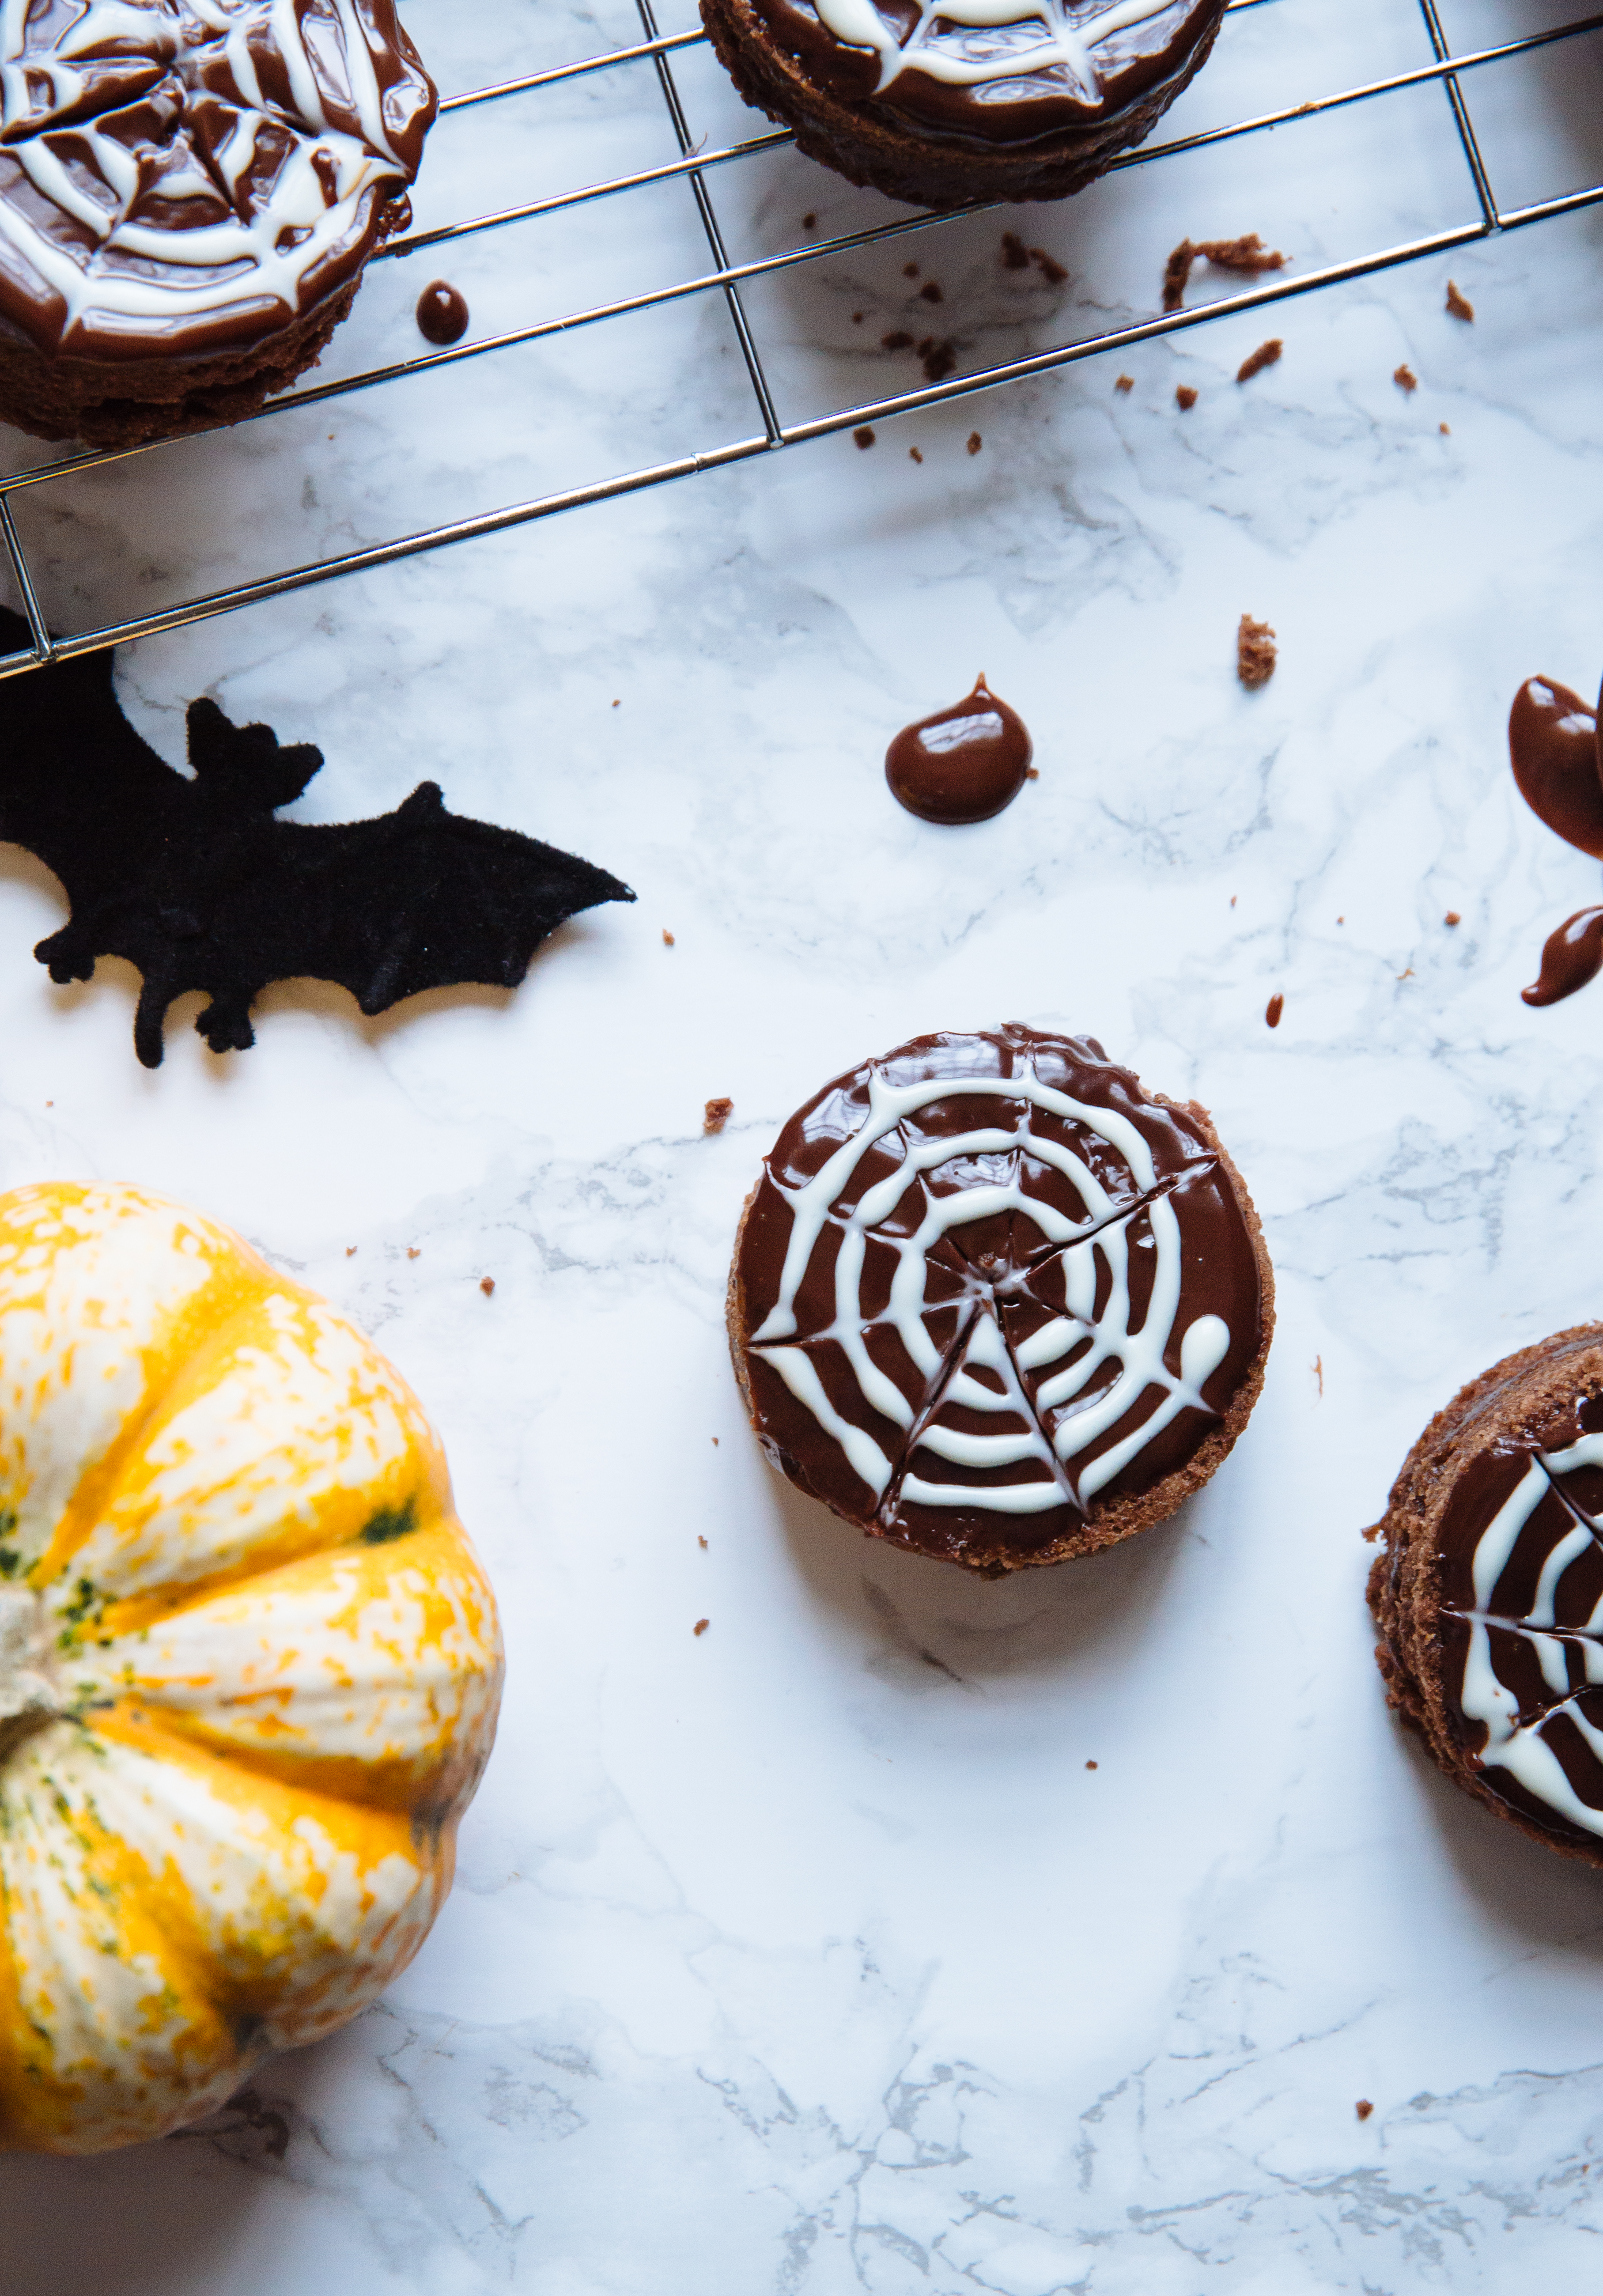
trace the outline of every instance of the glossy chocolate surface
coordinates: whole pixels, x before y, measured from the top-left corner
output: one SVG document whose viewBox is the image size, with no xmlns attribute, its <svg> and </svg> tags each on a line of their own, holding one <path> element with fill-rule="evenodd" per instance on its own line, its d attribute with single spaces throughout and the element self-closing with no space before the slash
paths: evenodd
<svg viewBox="0 0 1603 2296">
<path fill-rule="evenodd" d="M 989 691 L 982 674 L 971 693 L 958 703 L 901 730 L 888 747 L 886 763 L 887 780 L 894 794 L 906 808 L 926 820 L 945 824 L 977 824 L 1002 811 L 1024 788 L 1034 750 L 1028 732 L 1016 711 Z"/>
<path fill-rule="evenodd" d="M 34 0 L 0 11 L 0 327 L 46 354 L 100 364 L 205 359 L 248 348 L 341 291 L 401 215 L 436 107 L 435 92 L 387 0 Z"/>
<path fill-rule="evenodd" d="M 1558 1003 L 1590 983 L 1603 967 L 1603 907 L 1592 906 L 1575 913 L 1550 935 L 1543 947 L 1539 980 L 1521 992 L 1523 1001 L 1536 1008 Z"/>
<path fill-rule="evenodd" d="M 436 281 L 424 290 L 416 307 L 416 324 L 427 340 L 438 346 L 446 347 L 459 340 L 468 330 L 470 314 L 465 299 L 456 288 L 445 281 Z"/>
<path fill-rule="evenodd" d="M 754 8 L 777 44 L 799 62 L 815 85 L 838 100 L 937 140 L 983 146 L 1018 147 L 1061 132 L 1102 126 L 1149 94 L 1180 78 L 1223 12 L 1223 0 L 1067 0 L 1049 16 L 1038 3 L 1000 7 L 994 0 L 955 0 L 950 11 L 906 0 L 756 0 Z M 1098 22 L 1116 19 L 1115 27 L 1099 35 Z"/>
<path fill-rule="evenodd" d="M 1597 1852 L 1603 1826 L 1603 1756 L 1587 1733 L 1602 1730 L 1603 1666 L 1603 1465 L 1583 1463 L 1566 1468 L 1554 1456 L 1603 1431 L 1603 1396 L 1583 1390 L 1526 1440 L 1499 1436 L 1469 1458 L 1454 1480 L 1437 1532 L 1443 1685 L 1449 1722 L 1486 1789 L 1549 1834 Z M 1519 1776 L 1501 1761 L 1481 1759 L 1490 1748 L 1488 1726 L 1462 1710 L 1463 1685 L 1475 1675 L 1471 1640 L 1477 1627 L 1484 1636 L 1482 1661 L 1502 1693 L 1509 1726 L 1539 1739 L 1556 1762 L 1569 1790 L 1600 1817 L 1597 1830 L 1576 1821 L 1533 1788 L 1542 1772 Z M 1542 1459 L 1542 1489 L 1498 1569 L 1482 1550 L 1501 1511 Z M 1571 1344 L 1573 1353 L 1596 1349 L 1594 1335 Z M 1483 1586 L 1476 1587 L 1476 1553 L 1482 1553 Z M 1503 1399 L 1501 1392 L 1485 1399 L 1483 1414 Z"/>
<path fill-rule="evenodd" d="M 979 1034 L 923 1037 L 831 1082 L 788 1122 L 770 1155 L 745 1225 L 736 1268 L 744 1306 L 740 1348 L 759 1437 L 782 1472 L 846 1518 L 895 1542 L 956 1561 L 1041 1548 L 1076 1531 L 1092 1506 L 1149 1489 L 1196 1456 L 1252 1366 L 1260 1341 L 1263 1300 L 1255 1244 L 1230 1179 L 1196 1116 L 1153 1099 L 1092 1039 L 1054 1037 L 1016 1025 Z M 797 1390 L 814 1380 L 834 1433 Z M 1198 1382 L 1180 1392 L 1184 1349 Z M 1194 1331 L 1214 1335 L 1217 1350 L 1199 1356 Z"/>
<path fill-rule="evenodd" d="M 1510 712 L 1509 738 L 1515 780 L 1528 805 L 1556 834 L 1594 857 L 1603 859 L 1603 775 L 1599 769 L 1596 712 L 1577 693 L 1555 681 L 1533 677 L 1520 689 Z"/>
</svg>

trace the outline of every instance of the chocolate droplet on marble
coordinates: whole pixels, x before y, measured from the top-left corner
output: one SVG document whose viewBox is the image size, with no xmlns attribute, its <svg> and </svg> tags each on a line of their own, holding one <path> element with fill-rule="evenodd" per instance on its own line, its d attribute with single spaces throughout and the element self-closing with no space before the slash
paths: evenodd
<svg viewBox="0 0 1603 2296">
<path fill-rule="evenodd" d="M 1562 1000 L 1588 984 L 1603 967 L 1603 906 L 1592 906 L 1575 913 L 1552 933 L 1544 943 L 1539 980 L 1521 992 L 1524 1002 L 1532 1006 L 1546 1006 Z"/>
<path fill-rule="evenodd" d="M 1514 776 L 1523 797 L 1545 824 L 1567 841 L 1594 857 L 1603 859 L 1603 777 L 1599 772 L 1596 715 L 1590 706 L 1569 688 L 1546 678 L 1533 678 L 1520 689 L 1510 713 L 1509 736 Z"/>
<path fill-rule="evenodd" d="M 925 820 L 944 824 L 973 824 L 990 818 L 1011 802 L 1025 784 L 1033 755 L 1033 743 L 1024 723 L 1011 707 L 990 692 L 982 674 L 971 693 L 957 704 L 901 730 L 887 750 L 886 776 L 893 793 L 906 808 Z"/>
<path fill-rule="evenodd" d="M 424 290 L 416 306 L 416 324 L 427 340 L 442 348 L 457 342 L 466 332 L 470 322 L 469 306 L 459 291 L 445 281 L 436 281 Z"/>
</svg>

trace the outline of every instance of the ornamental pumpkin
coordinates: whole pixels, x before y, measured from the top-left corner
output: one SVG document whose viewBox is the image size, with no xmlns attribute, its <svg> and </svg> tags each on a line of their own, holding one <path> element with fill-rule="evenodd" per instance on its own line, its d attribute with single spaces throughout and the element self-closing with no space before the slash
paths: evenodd
<svg viewBox="0 0 1603 2296">
<path fill-rule="evenodd" d="M 0 1195 L 0 2145 L 83 2153 L 157 2136 L 217 2107 L 264 2054 L 323 2037 L 369 2004 L 420 1947 L 450 1885 L 456 1824 L 487 1759 L 498 1704 L 503 1661 L 494 1598 L 458 1521 L 441 1447 L 408 1387 L 354 1326 L 214 1223 L 132 1186 L 51 1185 Z"/>
</svg>

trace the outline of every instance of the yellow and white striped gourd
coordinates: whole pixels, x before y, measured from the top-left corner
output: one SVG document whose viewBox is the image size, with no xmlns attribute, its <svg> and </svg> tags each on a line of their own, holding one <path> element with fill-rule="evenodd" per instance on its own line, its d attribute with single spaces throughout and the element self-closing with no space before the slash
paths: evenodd
<svg viewBox="0 0 1603 2296">
<path fill-rule="evenodd" d="M 131 1186 L 43 1185 L 0 1195 L 0 2146 L 83 2153 L 154 2137 L 220 2104 L 264 2054 L 324 2036 L 367 2005 L 418 1950 L 450 1885 L 456 1823 L 477 1784 L 494 1735 L 503 1665 L 494 1597 L 458 1521 L 438 1441 L 402 1379 L 352 1325 L 213 1222 Z"/>
</svg>

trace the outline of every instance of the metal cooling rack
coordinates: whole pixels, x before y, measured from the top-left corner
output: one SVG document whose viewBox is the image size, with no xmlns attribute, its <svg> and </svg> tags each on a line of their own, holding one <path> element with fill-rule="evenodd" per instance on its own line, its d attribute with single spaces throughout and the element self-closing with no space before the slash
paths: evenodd
<svg viewBox="0 0 1603 2296">
<path fill-rule="evenodd" d="M 53 639 L 48 633 L 12 510 L 17 495 L 114 462 L 183 454 L 192 437 L 102 452 L 80 452 L 0 480 L 0 533 L 32 635 L 34 646 L 0 658 L 0 677 L 177 627 L 339 578 L 957 398 L 1421 259 L 1603 202 L 1603 183 L 1520 207 L 1499 204 L 1473 116 L 1469 88 L 1478 76 L 1538 51 L 1603 29 L 1603 12 L 1482 49 L 1452 50 L 1434 0 L 1417 0 L 1435 61 L 1418 68 L 1194 135 L 1149 144 L 1115 160 L 1109 174 L 1272 131 L 1433 82 L 1442 86 L 1468 174 L 1473 211 L 1461 224 L 1289 277 L 1275 278 L 1199 307 L 1163 314 L 936 382 L 789 423 L 783 417 L 741 290 L 747 283 L 900 235 L 941 231 L 953 215 L 914 213 L 740 263 L 731 262 L 708 176 L 790 144 L 790 134 L 775 130 L 714 149 L 695 146 L 674 70 L 674 56 L 706 43 L 701 30 L 661 34 L 651 0 L 636 0 L 643 37 L 638 44 L 452 96 L 441 102 L 442 115 L 491 102 L 534 100 L 554 84 L 641 67 L 654 71 L 682 156 L 669 162 L 395 240 L 372 260 L 394 258 L 596 201 L 650 194 L 656 186 L 687 179 L 711 255 L 708 268 L 648 291 L 279 396 L 248 422 L 339 398 L 690 298 L 723 296 L 745 365 L 759 427 L 704 450 L 406 535 L 186 600 L 154 613 Z M 1274 0 L 1230 0 L 1230 17 Z M 989 210 L 979 204 L 953 212 L 966 217 Z"/>
</svg>

